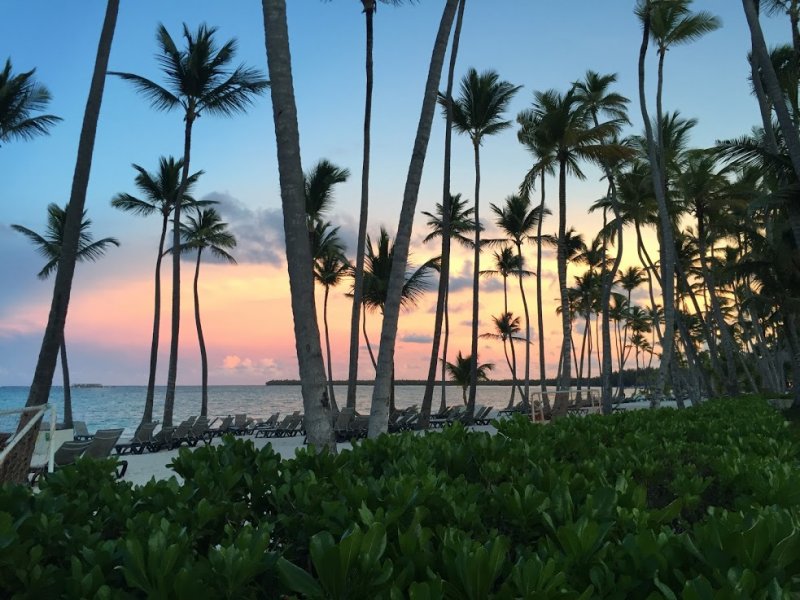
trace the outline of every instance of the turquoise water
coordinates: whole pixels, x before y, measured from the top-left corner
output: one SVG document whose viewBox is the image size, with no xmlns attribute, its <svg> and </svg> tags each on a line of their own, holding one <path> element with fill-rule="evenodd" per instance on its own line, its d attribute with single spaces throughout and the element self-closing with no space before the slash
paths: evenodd
<svg viewBox="0 0 800 600">
<path fill-rule="evenodd" d="M 146 388 L 142 386 L 110 386 L 98 388 L 72 388 L 73 419 L 86 422 L 90 432 L 100 428 L 122 427 L 131 435 L 142 418 Z M 221 416 L 245 413 L 254 417 L 266 417 L 275 412 L 285 413 L 303 409 L 300 386 L 209 386 L 209 416 Z M 175 389 L 174 422 L 178 422 L 190 416 L 200 414 L 201 386 L 180 386 Z M 511 388 L 501 386 L 479 386 L 478 391 L 478 403 L 504 408 L 508 401 Z M 23 407 L 27 399 L 28 387 L 0 387 L 0 410 Z M 396 406 L 400 408 L 421 403 L 424 386 L 396 386 Z M 359 412 L 368 413 L 372 394 L 372 386 L 358 387 L 357 406 Z M 53 386 L 50 400 L 57 407 L 59 422 L 63 413 L 63 387 Z M 164 386 L 156 386 L 154 419 L 161 420 L 165 390 Z M 0 431 L 9 431 L 15 429 L 18 415 L 6 417 L 0 415 Z M 461 389 L 448 386 L 448 404 L 461 403 Z M 343 404 L 346 397 L 346 386 L 334 386 L 338 403 Z M 439 407 L 440 390 L 438 388 L 434 396 L 434 411 Z"/>
</svg>

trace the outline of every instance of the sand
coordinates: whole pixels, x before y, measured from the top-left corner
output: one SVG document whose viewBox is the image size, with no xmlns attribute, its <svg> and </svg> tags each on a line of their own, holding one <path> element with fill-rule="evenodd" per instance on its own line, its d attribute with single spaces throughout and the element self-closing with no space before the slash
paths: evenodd
<svg viewBox="0 0 800 600">
<path fill-rule="evenodd" d="M 125 455 L 120 458 L 128 461 L 128 469 L 122 480 L 130 482 L 136 485 L 142 485 L 146 483 L 152 478 L 159 480 L 174 477 L 181 482 L 181 478 L 171 470 L 168 466 L 179 453 L 179 449 L 167 451 L 163 450 L 155 453 L 145 452 L 140 455 Z M 283 458 L 292 458 L 296 450 L 304 446 L 304 436 L 299 435 L 294 437 L 282 438 L 255 438 L 251 436 L 246 436 L 239 438 L 252 442 L 258 450 L 271 442 L 275 451 Z M 494 432 L 495 428 L 491 426 L 473 426 L 472 430 Z M 337 445 L 339 451 L 351 448 L 350 442 L 344 442 Z M 215 438 L 212 444 L 217 445 L 221 444 L 221 438 Z M 434 434 L 437 432 L 433 431 L 427 434 Z M 202 443 L 196 447 L 202 447 Z M 191 451 L 195 448 L 187 448 Z"/>
</svg>

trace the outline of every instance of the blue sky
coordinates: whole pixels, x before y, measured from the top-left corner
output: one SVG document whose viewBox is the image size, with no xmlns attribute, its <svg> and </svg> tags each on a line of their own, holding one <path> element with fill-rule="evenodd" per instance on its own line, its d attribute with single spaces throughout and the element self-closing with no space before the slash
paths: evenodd
<svg viewBox="0 0 800 600">
<path fill-rule="evenodd" d="M 50 285 L 34 279 L 40 261 L 23 239 L 7 227 L 11 222 L 42 230 L 47 203 L 66 201 L 70 187 L 80 126 L 105 5 L 97 0 L 74 3 L 33 0 L 9 0 L 0 26 L 1 60 L 10 55 L 16 72 L 36 67 L 38 79 L 54 94 L 50 112 L 65 118 L 48 137 L 0 147 L 0 178 L 5 205 L 0 216 L 0 251 L 14 259 L 4 261 L 0 294 L 0 385 L 29 383 L 49 300 Z M 619 92 L 637 99 L 636 64 L 641 32 L 630 1 L 468 0 L 457 72 L 461 76 L 468 67 L 496 69 L 504 79 L 523 87 L 512 104 L 509 119 L 529 104 L 534 90 L 565 89 L 588 70 L 619 73 Z M 351 239 L 355 228 L 359 194 L 363 108 L 363 17 L 357 0 L 289 0 L 289 22 L 304 167 L 325 156 L 352 171 L 351 180 L 339 188 L 333 218 Z M 103 102 L 87 205 L 97 236 L 114 235 L 124 244 L 99 263 L 80 267 L 76 284 L 98 292 L 79 297 L 89 312 L 115 309 L 91 304 L 100 291 L 122 287 L 127 280 L 150 281 L 158 221 L 139 219 L 112 210 L 108 202 L 116 192 L 133 191 L 131 162 L 154 170 L 160 155 L 181 153 L 183 123 L 179 113 L 155 113 L 125 82 L 109 77 Z M 400 7 L 380 6 L 375 19 L 375 81 L 370 232 L 382 224 L 394 231 L 418 116 L 421 95 L 442 3 L 428 0 Z M 270 103 L 265 95 L 244 115 L 229 119 L 202 117 L 195 127 L 192 168 L 205 170 L 196 193 L 225 199 L 227 215 L 240 235 L 242 261 L 271 268 L 281 266 L 280 205 Z M 755 102 L 749 94 L 745 56 L 750 40 L 740 2 L 729 0 L 698 0 L 694 6 L 720 15 L 724 27 L 695 44 L 670 50 L 665 69 L 665 107 L 700 120 L 692 141 L 699 147 L 747 132 L 758 120 Z M 239 61 L 266 71 L 261 5 L 258 1 L 142 0 L 122 3 L 110 63 L 111 70 L 130 71 L 158 80 L 154 34 L 159 21 L 178 39 L 184 20 L 193 30 L 201 21 L 218 27 L 220 39 L 239 38 Z M 486 141 L 482 152 L 484 207 L 514 192 L 530 162 L 513 129 Z M 77 343 L 75 364 L 91 380 L 109 377 L 118 383 L 142 382 L 147 349 L 135 344 L 115 352 L 102 351 L 88 338 Z M 589 204 L 605 191 L 596 171 L 590 169 L 588 182 L 569 182 L 570 223 L 591 235 L 598 226 L 586 213 Z M 443 122 L 437 115 L 418 206 L 430 211 L 440 195 Z M 472 198 L 473 177 L 471 149 L 465 138 L 455 138 L 453 190 Z M 786 39 L 788 24 L 773 18 L 764 25 L 770 42 Z M 135 317 L 148 330 L 150 295 L 141 299 L 142 313 Z M 220 377 L 219 383 L 256 382 L 256 375 L 239 373 L 241 379 Z M 193 383 L 197 359 L 187 357 L 185 383 Z M 630 111 L 634 131 L 642 129 L 637 101 Z M 650 62 L 648 84 L 652 93 L 654 62 Z M 235 349 L 227 348 L 217 357 L 237 356 Z M 291 374 L 291 360 L 285 360 L 282 373 Z M 183 330 L 191 335 L 192 323 L 187 318 Z M 112 328 L 106 338 L 120 337 Z M 415 229 L 421 236 L 422 218 Z"/>
</svg>

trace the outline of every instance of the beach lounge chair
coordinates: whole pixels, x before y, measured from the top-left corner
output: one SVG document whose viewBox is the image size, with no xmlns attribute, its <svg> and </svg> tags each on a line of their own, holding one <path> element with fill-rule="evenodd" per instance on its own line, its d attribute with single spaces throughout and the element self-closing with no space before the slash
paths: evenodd
<svg viewBox="0 0 800 600">
<path fill-rule="evenodd" d="M 455 409 L 455 406 L 452 406 L 445 409 L 444 411 L 432 416 L 429 420 L 429 427 L 436 429 L 444 427 L 448 423 L 448 419 Z"/>
<path fill-rule="evenodd" d="M 89 432 L 87 428 L 86 423 L 82 421 L 73 421 L 73 436 L 75 441 L 81 441 L 90 440 L 93 436 Z"/>
<path fill-rule="evenodd" d="M 359 439 L 367 437 L 369 424 L 369 415 L 360 415 L 356 414 L 350 424 L 349 439 Z"/>
<path fill-rule="evenodd" d="M 276 426 L 273 430 L 265 432 L 264 437 L 285 437 L 296 436 L 302 426 L 301 421 L 302 417 L 298 415 L 293 414 L 285 417 L 281 423 Z"/>
<path fill-rule="evenodd" d="M 282 437 L 284 431 L 291 425 L 292 425 L 297 417 L 293 415 L 286 415 L 282 420 L 273 427 L 263 428 L 259 428 L 256 432 L 255 437 Z"/>
<path fill-rule="evenodd" d="M 215 428 L 209 430 L 211 433 L 212 437 L 219 437 L 225 434 L 230 432 L 234 418 L 231 416 L 225 416 L 221 421 L 219 425 Z"/>
<path fill-rule="evenodd" d="M 146 447 L 152 440 L 154 431 L 158 424 L 156 421 L 149 423 L 143 423 L 138 426 L 132 438 L 128 440 L 118 441 L 115 446 L 115 450 L 117 454 L 121 455 L 129 453 L 134 454 L 142 454 Z"/>
<path fill-rule="evenodd" d="M 175 427 L 171 426 L 163 427 L 159 432 L 152 436 L 151 440 L 144 447 L 150 452 L 156 452 L 167 446 L 171 446 L 173 432 L 175 431 Z"/>
<path fill-rule="evenodd" d="M 277 412 L 272 414 L 269 418 L 261 422 L 256 424 L 252 431 L 256 437 L 266 437 L 265 432 L 274 430 L 278 422 L 279 414 Z"/>
<path fill-rule="evenodd" d="M 114 429 L 98 430 L 95 434 L 89 445 L 82 456 L 98 459 L 102 459 L 110 457 L 111 453 L 124 430 L 124 428 Z M 117 465 L 116 474 L 117 479 L 122 478 L 125 474 L 129 463 L 125 460 L 120 460 Z"/>
<path fill-rule="evenodd" d="M 476 407 L 475 414 L 473 419 L 473 423 L 477 425 L 490 425 L 491 419 L 489 416 L 493 408 L 492 406 L 480 406 Z"/>
<path fill-rule="evenodd" d="M 192 440 L 194 446 L 196 446 L 198 442 L 202 441 L 207 445 L 211 443 L 214 434 L 211 431 L 209 419 L 201 416 L 197 418 L 191 426 L 188 432 L 187 437 Z"/>
<path fill-rule="evenodd" d="M 337 442 L 350 439 L 351 430 L 350 432 L 352 422 L 355 417 L 355 409 L 350 407 L 345 407 L 340 410 L 334 425 L 334 432 Z"/>
<path fill-rule="evenodd" d="M 74 463 L 79 457 L 83 455 L 92 442 L 89 441 L 66 441 L 54 452 L 54 468 L 60 468 Z M 48 467 L 47 463 L 41 465 L 31 466 L 29 473 L 29 482 L 31 486 L 36 485 L 42 476 L 46 476 Z"/>
<path fill-rule="evenodd" d="M 178 426 L 173 432 L 171 439 L 170 446 L 171 449 L 175 449 L 179 447 L 184 443 L 192 447 L 197 446 L 198 440 L 190 435 L 194 421 L 185 420 L 178 425 Z"/>
</svg>

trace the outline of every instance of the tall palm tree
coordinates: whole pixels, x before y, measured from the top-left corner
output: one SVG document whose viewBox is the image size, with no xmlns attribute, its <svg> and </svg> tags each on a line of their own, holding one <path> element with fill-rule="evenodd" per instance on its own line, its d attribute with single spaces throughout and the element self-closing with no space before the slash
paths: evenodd
<svg viewBox="0 0 800 600">
<path fill-rule="evenodd" d="M 430 415 L 443 327 L 444 326 L 444 342 L 442 346 L 442 362 L 440 415 L 446 410 L 446 374 L 445 369 L 449 338 L 449 318 L 447 310 L 451 244 L 451 178 L 452 132 L 452 111 L 445 109 L 445 129 L 442 192 L 442 218 L 441 265 L 437 294 L 436 310 L 434 320 L 434 328 L 428 372 L 420 413 L 419 426 L 424 429 L 428 427 Z M 455 72 L 466 0 L 458 0 L 458 10 L 452 39 L 444 102 L 446 107 L 451 106 Z"/>
<path fill-rule="evenodd" d="M 363 295 L 364 311 L 362 326 L 366 344 L 374 366 L 377 372 L 378 366 L 367 335 L 366 324 L 366 310 L 378 311 L 385 316 L 385 308 L 388 301 L 391 275 L 397 244 L 393 243 L 387 231 L 382 227 L 377 242 L 374 246 L 368 235 L 365 256 L 365 265 L 363 287 Z M 439 259 L 435 258 L 427 261 L 416 269 L 409 265 L 404 281 L 401 296 L 401 307 L 407 308 L 416 304 L 427 287 L 427 280 L 433 271 L 439 269 Z M 393 404 L 393 390 L 390 390 L 390 403 Z"/>
<path fill-rule="evenodd" d="M 665 317 L 665 324 L 660 364 L 653 405 L 658 405 L 664 392 L 666 381 L 671 365 L 675 324 L 674 287 L 674 277 L 675 249 L 667 195 L 666 157 L 662 123 L 664 123 L 662 102 L 663 86 L 663 68 L 666 52 L 672 47 L 694 41 L 719 27 L 719 19 L 704 11 L 693 14 L 689 8 L 692 0 L 675 0 L 671 2 L 663 2 L 655 0 L 638 0 L 634 11 L 642 23 L 643 35 L 639 55 L 638 70 L 640 106 L 644 123 L 648 158 L 650 162 L 655 197 L 658 208 L 660 242 L 659 247 L 662 292 Z M 650 120 L 645 93 L 645 60 L 651 36 L 657 46 L 658 66 L 656 97 L 656 131 L 655 136 Z"/>
<path fill-rule="evenodd" d="M 501 276 L 503 283 L 504 311 L 501 316 L 509 315 L 508 320 L 511 314 L 508 309 L 508 296 L 507 281 L 509 276 L 515 276 L 519 277 L 531 275 L 530 271 L 522 270 L 522 257 L 514 252 L 512 248 L 506 246 L 494 252 L 495 268 L 481 271 L 482 276 Z M 507 342 L 512 343 L 512 353 L 514 357 L 512 373 L 512 388 L 510 405 L 512 405 L 517 385 L 516 372 L 516 358 L 512 340 L 509 335 L 504 337 L 494 338 L 492 339 L 501 339 L 505 353 L 508 354 Z M 496 317 L 492 317 L 499 332 L 500 327 Z M 523 402 L 527 402 L 525 393 L 520 389 Z M 496 240 L 501 243 L 507 240 Z M 519 316 L 516 320 L 518 325 Z M 482 334 L 483 337 L 488 334 Z"/>
<path fill-rule="evenodd" d="M 36 246 L 36 251 L 48 261 L 36 276 L 42 280 L 46 279 L 57 270 L 64 246 L 64 238 L 66 219 L 69 204 L 63 208 L 52 202 L 48 207 L 47 227 L 44 236 L 19 224 L 12 224 L 11 228 L 22 234 Z M 113 236 L 94 241 L 90 229 L 92 221 L 86 218 L 86 211 L 84 210 L 81 222 L 79 242 L 76 258 L 77 262 L 86 261 L 94 262 L 99 259 L 110 246 L 119 246 L 119 242 Z M 64 402 L 64 423 L 67 428 L 71 428 L 73 423 L 70 383 L 66 346 L 63 336 L 60 349 L 63 378 Z"/>
<path fill-rule="evenodd" d="M 618 224 L 615 237 L 616 241 L 616 254 L 609 270 L 606 265 L 607 243 L 608 237 L 603 236 L 603 262 L 601 276 L 600 308 L 602 315 L 602 348 L 603 362 L 601 367 L 602 387 L 601 402 L 604 412 L 610 413 L 612 409 L 611 373 L 613 368 L 611 357 L 611 330 L 610 303 L 613 284 L 623 256 L 623 225 L 620 216 L 620 209 L 615 178 L 611 163 L 603 161 L 602 166 L 609 186 L 608 194 L 613 212 Z M 616 74 L 601 75 L 589 69 L 583 80 L 575 83 L 575 89 L 579 99 L 585 109 L 589 111 L 594 125 L 598 127 L 600 114 L 628 123 L 627 106 L 629 99 L 617 93 L 609 91 L 610 86 L 616 82 Z"/>
<path fill-rule="evenodd" d="M 475 378 L 481 381 L 488 381 L 488 371 L 493 370 L 494 366 L 492 363 L 479 364 L 476 369 L 473 365 L 474 362 L 471 356 L 464 357 L 460 350 L 457 355 L 455 363 L 447 363 L 446 367 L 452 381 L 462 388 L 462 399 L 465 406 L 468 406 L 467 393 L 467 389 L 472 385 Z M 476 376 L 472 375 L 476 372 Z"/>
<path fill-rule="evenodd" d="M 22 73 L 12 74 L 12 64 L 10 59 L 6 59 L 5 65 L 0 74 L 0 146 L 14 139 L 27 140 L 39 135 L 47 135 L 51 126 L 60 121 L 60 117 L 47 114 L 33 114 L 45 110 L 51 99 L 50 93 L 45 86 L 37 82 L 34 78 L 35 69 Z"/>
<path fill-rule="evenodd" d="M 184 136 L 183 165 L 177 199 L 184 196 L 189 180 L 192 136 L 194 123 L 203 114 L 230 116 L 245 111 L 270 84 L 257 70 L 241 65 L 233 69 L 229 68 L 238 50 L 235 38 L 218 47 L 215 38 L 216 28 L 201 24 L 193 35 L 184 23 L 183 32 L 187 48 L 179 49 L 163 24 L 159 24 L 156 35 L 159 51 L 157 58 L 166 82 L 166 87 L 134 73 L 114 71 L 110 73 L 130 82 L 150 103 L 154 109 L 163 111 L 182 110 L 184 114 Z M 171 338 L 163 421 L 164 426 L 172 425 L 178 358 L 178 346 L 180 322 L 180 253 L 173 254 Z M 173 212 L 173 247 L 181 247 L 181 203 L 176 203 Z"/>
<path fill-rule="evenodd" d="M 479 305 L 480 253 L 480 184 L 481 180 L 480 157 L 480 147 L 485 137 L 496 134 L 510 127 L 511 123 L 504 119 L 504 115 L 513 97 L 520 88 L 500 79 L 499 73 L 492 71 L 487 71 L 480 74 L 472 67 L 463 78 L 460 87 L 460 94 L 450 106 L 453 126 L 456 131 L 469 136 L 473 146 L 475 171 L 474 213 L 476 224 L 474 248 L 473 272 L 472 345 L 471 356 L 475 372 L 472 376 L 467 409 L 469 420 L 474 411 L 477 377 Z"/>
<path fill-rule="evenodd" d="M 316 256 L 314 266 L 314 275 L 316 279 L 324 288 L 323 319 L 327 358 L 328 394 L 333 410 L 337 412 L 338 408 L 333 387 L 332 361 L 328 321 L 328 302 L 330 289 L 340 284 L 344 279 L 352 274 L 353 268 L 342 251 L 333 244 L 328 244 L 320 255 Z"/>
<path fill-rule="evenodd" d="M 62 253 L 57 270 L 50 310 L 26 406 L 38 406 L 46 403 L 49 395 L 58 354 L 62 342 L 78 249 L 80 242 L 80 228 L 88 184 L 99 113 L 102 100 L 106 74 L 119 6 L 119 0 L 108 0 L 82 125 L 69 203 L 72 208 L 65 219 Z M 33 437 L 30 443 L 18 445 L 14 455 L 6 458 L 7 469 L 0 470 L 0 480 L 19 481 L 26 476 L 33 450 Z M 29 417 L 22 417 L 19 425 L 21 429 L 29 421 Z M 25 470 L 18 469 L 21 464 Z"/>
<path fill-rule="evenodd" d="M 395 241 L 395 249 L 384 314 L 375 383 L 373 390 L 368 434 L 371 439 L 388 430 L 389 406 L 394 360 L 394 351 L 412 230 L 422 173 L 436 105 L 437 93 L 449 38 L 459 0 L 446 0 L 433 47 L 418 125 L 405 185 Z"/>
<path fill-rule="evenodd" d="M 304 180 L 300 155 L 300 146 L 296 104 L 294 94 L 285 0 L 262 0 L 268 67 L 271 83 L 272 112 L 274 121 L 284 223 L 284 230 L 296 350 L 304 409 L 304 421 L 309 443 L 318 448 L 336 449 L 329 409 L 324 402 L 326 386 L 325 368 L 322 355 L 317 317 L 314 307 L 314 283 L 311 274 L 313 260 L 309 243 Z"/>
<path fill-rule="evenodd" d="M 530 373 L 530 316 L 523 283 L 523 264 L 522 245 L 530 238 L 542 219 L 541 207 L 532 207 L 528 196 L 512 195 L 507 197 L 502 207 L 493 204 L 489 205 L 496 217 L 495 223 L 498 227 L 516 247 L 517 255 L 516 268 L 525 319 L 525 383 L 522 401 L 527 405 L 529 401 Z"/>
<path fill-rule="evenodd" d="M 540 379 L 540 387 L 544 410 L 549 413 L 550 409 L 549 398 L 547 394 L 545 354 L 545 340 L 542 334 L 544 330 L 543 308 L 542 273 L 542 249 L 545 239 L 542 233 L 544 217 L 549 212 L 545 206 L 546 193 L 545 184 L 547 175 L 554 175 L 557 162 L 555 150 L 557 145 L 554 136 L 555 132 L 548 129 L 547 124 L 539 117 L 535 127 L 529 120 L 530 115 L 525 112 L 517 116 L 517 122 L 522 126 L 518 132 L 518 139 L 528 150 L 532 154 L 536 161 L 525 177 L 520 187 L 520 194 L 527 195 L 534 189 L 537 177 L 540 181 L 540 194 L 539 213 L 542 217 L 538 220 L 535 241 L 537 248 L 536 269 L 537 326 L 539 331 L 538 340 Z"/>
<path fill-rule="evenodd" d="M 568 173 L 580 179 L 586 178 L 579 163 L 586 160 L 601 164 L 624 155 L 626 151 L 620 145 L 607 142 L 619 133 L 623 122 L 616 118 L 594 126 L 592 115 L 573 88 L 564 94 L 551 90 L 535 93 L 532 108 L 520 114 L 517 119 L 522 125 L 521 139 L 535 139 L 537 130 L 541 130 L 554 147 L 555 160 L 559 168 L 559 219 L 557 261 L 562 323 L 562 345 L 560 362 L 561 366 L 558 386 L 559 390 L 568 390 L 571 382 L 571 334 L 568 305 L 567 268 L 568 255 L 566 217 L 566 181 Z M 568 394 L 558 394 L 554 410 L 557 415 L 565 414 Z"/>
<path fill-rule="evenodd" d="M 504 354 L 511 373 L 512 379 L 511 394 L 507 408 L 511 408 L 514 404 L 515 392 L 518 386 L 516 369 L 517 363 L 514 344 L 514 340 L 524 340 L 516 335 L 520 332 L 520 318 L 505 310 L 500 316 L 493 316 L 494 331 L 489 333 L 483 333 L 480 337 L 484 339 L 500 340 L 503 344 Z M 508 354 L 508 344 L 511 348 L 511 358 Z M 520 389 L 520 395 L 524 397 L 524 392 Z"/>
<path fill-rule="evenodd" d="M 774 109 L 782 132 L 785 138 L 789 156 L 796 175 L 800 179 L 800 137 L 788 109 L 786 99 L 782 91 L 778 77 L 773 66 L 760 24 L 757 8 L 757 3 L 753 0 L 742 0 L 745 14 L 751 34 L 754 62 L 758 65 L 765 90 Z"/>
<path fill-rule="evenodd" d="M 158 213 L 161 217 L 161 227 L 155 269 L 153 330 L 151 341 L 148 381 L 142 423 L 152 423 L 155 384 L 160 331 L 161 297 L 161 264 L 164 252 L 169 217 L 172 213 L 180 184 L 180 179 L 183 163 L 181 159 L 160 157 L 158 173 L 150 173 L 136 163 L 132 166 L 137 172 L 134 182 L 144 196 L 142 199 L 126 193 L 117 194 L 111 201 L 113 207 L 135 215 L 146 216 Z M 182 200 L 183 205 L 206 205 L 210 201 L 197 201 L 191 196 L 192 188 L 203 172 L 199 171 L 189 177 Z"/>
<path fill-rule="evenodd" d="M 733 396 L 739 394 L 737 357 L 738 351 L 732 335 L 724 318 L 713 269 L 709 265 L 711 259 L 708 255 L 708 243 L 711 236 L 710 231 L 715 221 L 720 222 L 722 215 L 719 209 L 728 183 L 723 174 L 716 171 L 716 156 L 705 152 L 694 152 L 689 154 L 682 173 L 678 178 L 676 184 L 677 190 L 683 201 L 689 205 L 697 220 L 697 244 L 701 273 L 708 289 L 711 313 L 719 329 L 726 369 L 726 392 Z"/>
<path fill-rule="evenodd" d="M 199 291 L 198 286 L 202 253 L 207 249 L 216 259 L 226 261 L 232 264 L 236 264 L 236 260 L 228 251 L 236 247 L 237 243 L 235 236 L 228 231 L 228 224 L 222 221 L 220 216 L 214 208 L 197 209 L 195 214 L 189 214 L 186 224 L 182 224 L 182 233 L 184 241 L 180 251 L 196 251 L 197 254 L 193 286 L 195 320 L 201 359 L 201 416 L 208 416 L 208 361 L 200 314 Z"/>
<path fill-rule="evenodd" d="M 361 192 L 358 235 L 356 253 L 356 264 L 354 274 L 355 283 L 352 309 L 347 402 L 347 407 L 355 407 L 358 372 L 359 320 L 363 282 L 364 251 L 368 221 L 370 160 L 371 142 L 371 124 L 373 85 L 373 50 L 374 40 L 373 21 L 378 2 L 393 5 L 401 5 L 404 0 L 360 0 L 365 18 L 366 38 L 365 51 L 365 64 L 366 82 L 363 137 L 363 146 Z"/>
<path fill-rule="evenodd" d="M 449 337 L 449 320 L 448 301 L 450 240 L 455 239 L 462 247 L 471 248 L 473 243 L 472 237 L 467 234 L 473 234 L 476 225 L 472 215 L 474 210 L 460 194 L 449 195 L 449 202 L 445 203 L 449 209 L 446 215 L 443 203 L 436 203 L 436 213 L 422 211 L 428 218 L 427 224 L 430 231 L 422 242 L 426 243 L 442 237 L 442 263 L 437 300 L 437 308 L 428 377 L 420 411 L 420 428 L 427 428 L 427 421 L 430 415 L 433 392 L 433 384 L 436 377 L 436 367 L 439 360 L 439 352 L 440 342 L 442 347 L 441 358 L 441 397 L 439 415 L 446 409 L 446 366 Z M 449 230 L 448 241 L 444 240 L 444 230 Z M 442 332 L 444 340 L 441 344 Z"/>
</svg>

